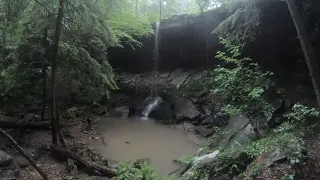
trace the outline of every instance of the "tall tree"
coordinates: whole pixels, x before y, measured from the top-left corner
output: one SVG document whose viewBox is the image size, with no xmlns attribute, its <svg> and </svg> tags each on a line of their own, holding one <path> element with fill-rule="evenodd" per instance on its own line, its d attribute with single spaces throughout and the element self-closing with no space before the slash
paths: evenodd
<svg viewBox="0 0 320 180">
<path fill-rule="evenodd" d="M 56 22 L 56 26 L 54 38 L 53 54 L 52 59 L 52 75 L 51 79 L 52 93 L 52 105 L 51 109 L 52 121 L 51 120 L 52 126 L 52 136 L 53 144 L 57 144 L 58 142 L 59 123 L 59 118 L 57 117 L 58 113 L 57 114 L 56 89 L 56 74 L 57 70 L 58 54 L 60 38 L 64 13 L 65 0 L 60 0 L 59 3 L 59 7 L 58 14 Z"/>
<path fill-rule="evenodd" d="M 304 25 L 301 17 L 300 17 L 298 8 L 296 4 L 295 0 L 286 0 L 287 5 L 292 17 L 293 21 L 295 25 L 298 37 L 305 57 L 306 63 L 308 67 L 310 76 L 312 81 L 318 105 L 320 106 L 320 86 L 319 71 L 319 67 L 316 59 L 314 53 L 313 48 L 310 42 L 306 29 Z"/>
<path fill-rule="evenodd" d="M 135 0 L 135 8 L 136 16 L 140 15 L 139 14 L 139 0 Z"/>
</svg>

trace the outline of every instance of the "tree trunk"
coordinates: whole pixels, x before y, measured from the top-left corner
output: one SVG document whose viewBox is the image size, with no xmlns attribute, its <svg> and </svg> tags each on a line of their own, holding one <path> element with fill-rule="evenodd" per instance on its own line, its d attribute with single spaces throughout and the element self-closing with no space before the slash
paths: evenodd
<svg viewBox="0 0 320 180">
<path fill-rule="evenodd" d="M 12 144 L 22 155 L 22 156 L 28 160 L 31 165 L 32 163 L 32 165 L 39 173 L 45 180 L 49 180 L 48 175 L 39 167 L 38 166 L 34 160 L 32 160 L 32 158 L 28 155 L 27 154 L 18 144 L 10 135 L 1 128 L 0 129 L 0 134 L 1 134 L 12 143 Z"/>
<path fill-rule="evenodd" d="M 46 28 L 44 32 L 43 42 L 43 46 L 45 50 L 42 64 L 42 78 L 43 84 L 42 101 L 43 101 L 42 104 L 41 117 L 41 121 L 42 121 L 46 120 L 44 119 L 46 106 L 46 98 L 47 94 L 46 89 L 47 84 L 46 77 L 47 62 L 46 58 L 47 42 L 46 44 L 47 39 L 48 29 Z"/>
<path fill-rule="evenodd" d="M 135 0 L 135 8 L 136 16 L 140 15 L 139 14 L 139 0 Z"/>
<path fill-rule="evenodd" d="M 319 77 L 318 64 L 315 57 L 312 45 L 311 44 L 305 27 L 303 23 L 302 19 L 299 14 L 299 11 L 296 4 L 295 5 L 295 0 L 286 0 L 287 5 L 292 17 L 293 21 L 295 25 L 298 37 L 300 41 L 301 46 L 304 53 L 305 58 L 307 66 L 308 66 L 309 72 L 313 85 L 318 104 L 320 107 L 320 84 Z"/>
<path fill-rule="evenodd" d="M 79 165 L 86 168 L 90 170 L 94 173 L 97 172 L 101 175 L 106 176 L 111 178 L 115 176 L 117 176 L 116 175 L 115 171 L 104 166 L 99 165 L 85 160 L 76 154 L 60 147 L 56 145 L 51 145 L 50 147 L 51 151 L 55 156 L 59 155 L 64 157 L 66 158 L 70 158 L 78 162 Z"/>
<path fill-rule="evenodd" d="M 0 127 L 3 128 L 13 128 L 30 129 L 40 129 L 49 130 L 51 125 L 50 121 L 34 122 L 30 122 L 14 121 L 10 121 L 0 120 Z"/>
<path fill-rule="evenodd" d="M 59 5 L 59 9 L 57 18 L 56 22 L 56 26 L 54 44 L 53 50 L 52 65 L 52 83 L 51 81 L 52 87 L 52 105 L 51 109 L 52 121 L 52 136 L 53 144 L 57 144 L 59 142 L 58 141 L 59 122 L 56 116 L 57 114 L 56 109 L 57 111 L 56 102 L 56 75 L 58 56 L 58 51 L 60 38 L 61 32 L 62 22 L 64 14 L 64 10 L 65 0 L 60 0 Z"/>
</svg>

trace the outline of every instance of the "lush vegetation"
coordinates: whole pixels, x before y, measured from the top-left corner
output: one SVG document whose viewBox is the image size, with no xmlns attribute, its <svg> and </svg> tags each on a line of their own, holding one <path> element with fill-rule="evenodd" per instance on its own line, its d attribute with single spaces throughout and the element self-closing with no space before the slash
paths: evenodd
<svg viewBox="0 0 320 180">
<path fill-rule="evenodd" d="M 141 163 L 135 165 L 135 164 L 129 161 L 128 162 L 124 162 L 120 163 L 117 172 L 117 180 L 154 180 L 159 179 L 157 175 L 151 166 L 146 162 L 145 161 Z M 170 176 L 162 178 L 164 180 L 177 180 L 178 178 L 174 176 Z"/>
</svg>

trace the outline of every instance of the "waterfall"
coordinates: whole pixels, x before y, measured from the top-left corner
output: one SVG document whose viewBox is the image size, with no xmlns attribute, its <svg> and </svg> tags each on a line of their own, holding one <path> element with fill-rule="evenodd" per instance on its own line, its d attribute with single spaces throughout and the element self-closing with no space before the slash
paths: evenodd
<svg viewBox="0 0 320 180">
<path fill-rule="evenodd" d="M 156 96 L 157 94 L 157 90 L 156 86 L 158 74 L 158 69 L 159 53 L 159 40 L 160 28 L 161 24 L 160 22 L 156 22 L 155 37 L 155 53 L 153 67 L 153 87 L 151 92 L 151 96 Z"/>
<path fill-rule="evenodd" d="M 159 52 L 159 38 L 161 22 L 156 22 L 155 35 L 155 48 L 154 50 L 155 52 L 153 66 L 153 82 L 151 92 L 151 97 L 155 97 L 151 102 L 151 103 L 147 105 L 147 107 L 143 110 L 142 117 L 144 119 L 148 119 L 149 114 L 159 105 L 162 101 L 161 97 L 157 96 L 158 92 L 157 91 L 157 87 L 156 87 L 158 76 L 158 70 Z"/>
<path fill-rule="evenodd" d="M 161 97 L 157 97 L 153 99 L 150 104 L 148 104 L 146 108 L 143 110 L 142 117 L 144 119 L 148 119 L 149 114 L 156 108 L 157 108 L 158 105 L 162 102 L 162 98 Z"/>
</svg>

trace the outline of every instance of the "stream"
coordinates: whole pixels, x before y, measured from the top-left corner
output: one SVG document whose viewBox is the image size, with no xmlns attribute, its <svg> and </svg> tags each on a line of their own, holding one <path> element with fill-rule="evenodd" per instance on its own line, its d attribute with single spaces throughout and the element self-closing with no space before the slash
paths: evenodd
<svg viewBox="0 0 320 180">
<path fill-rule="evenodd" d="M 167 125 L 157 124 L 154 120 L 137 118 L 111 118 L 101 117 L 100 122 L 101 122 L 99 130 L 98 130 L 105 139 L 107 143 L 107 147 L 101 143 L 96 143 L 92 145 L 98 150 L 100 154 L 106 157 L 109 157 L 117 161 L 134 161 L 140 159 L 147 159 L 159 176 L 166 176 L 175 170 L 180 167 L 180 166 L 172 160 L 179 159 L 184 156 L 191 156 L 195 154 L 200 147 L 193 139 L 197 139 L 193 133 L 188 133 L 180 129 L 171 127 Z"/>
</svg>

